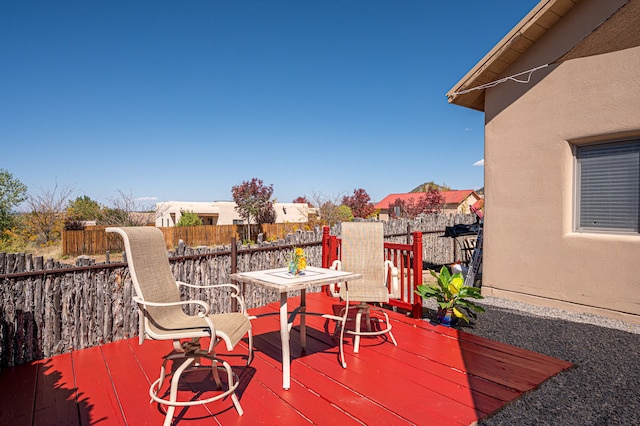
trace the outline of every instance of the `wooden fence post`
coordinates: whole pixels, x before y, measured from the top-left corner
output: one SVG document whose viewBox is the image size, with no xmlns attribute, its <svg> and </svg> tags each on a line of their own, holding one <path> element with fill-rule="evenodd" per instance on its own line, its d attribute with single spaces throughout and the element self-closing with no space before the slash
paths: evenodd
<svg viewBox="0 0 640 426">
<path fill-rule="evenodd" d="M 423 280 L 423 268 L 422 245 L 422 232 L 414 232 L 413 235 L 413 266 L 412 264 L 414 281 L 413 286 L 414 290 L 419 285 L 421 285 Z M 417 298 L 412 305 L 412 314 L 413 318 L 422 318 L 422 299 L 419 295 L 415 294 L 413 296 Z"/>
<path fill-rule="evenodd" d="M 330 236 L 330 227 L 324 225 L 321 245 L 322 249 L 321 255 L 322 265 L 323 268 L 330 268 L 334 260 L 338 260 L 338 240 L 336 236 Z M 331 296 L 329 285 L 324 285 L 323 289 L 327 295 Z"/>
<path fill-rule="evenodd" d="M 231 252 L 230 259 L 230 266 L 231 274 L 237 273 L 237 256 L 238 258 L 237 249 L 236 238 L 234 235 L 231 239 L 231 243 L 230 252 Z M 234 298 L 231 303 L 233 312 L 237 311 L 237 300 Z M 243 283 L 240 292 L 244 300 L 246 301 L 245 287 Z"/>
<path fill-rule="evenodd" d="M 329 248 L 330 240 L 330 229 L 328 226 L 324 226 L 323 229 L 322 240 L 321 245 L 322 243 L 321 266 L 324 268 L 329 268 L 330 264 L 330 246 Z"/>
<path fill-rule="evenodd" d="M 234 236 L 235 237 L 231 237 L 231 248 L 230 246 L 231 256 L 230 265 L 231 273 L 237 273 L 237 250 L 236 237 Z"/>
</svg>

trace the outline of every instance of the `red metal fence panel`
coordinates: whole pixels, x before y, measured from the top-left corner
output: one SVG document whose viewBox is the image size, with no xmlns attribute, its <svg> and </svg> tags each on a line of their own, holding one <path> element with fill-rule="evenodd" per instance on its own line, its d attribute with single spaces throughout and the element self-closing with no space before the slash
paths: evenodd
<svg viewBox="0 0 640 426">
<path fill-rule="evenodd" d="M 417 318 L 422 318 L 422 298 L 415 293 L 416 286 L 422 284 L 423 278 L 422 241 L 422 232 L 412 232 L 412 244 L 407 244 L 384 242 L 385 254 L 385 260 L 390 260 L 398 269 L 398 275 L 400 291 L 399 299 L 390 299 L 389 305 L 404 309 L 411 312 L 412 317 Z M 339 260 L 339 251 L 341 239 L 330 234 L 329 227 L 323 228 L 322 247 L 322 267 L 327 268 L 331 266 L 334 260 Z M 328 294 L 330 293 L 328 287 L 324 289 Z"/>
</svg>

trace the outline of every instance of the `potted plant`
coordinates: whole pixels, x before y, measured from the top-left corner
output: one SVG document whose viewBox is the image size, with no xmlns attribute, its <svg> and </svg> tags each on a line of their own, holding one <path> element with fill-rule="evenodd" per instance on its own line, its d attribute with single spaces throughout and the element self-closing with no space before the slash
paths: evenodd
<svg viewBox="0 0 640 426">
<path fill-rule="evenodd" d="M 447 267 L 443 265 L 439 274 L 432 270 L 429 271 L 437 280 L 436 284 L 419 285 L 414 292 L 424 298 L 435 298 L 438 304 L 437 316 L 440 324 L 447 326 L 455 326 L 460 317 L 468 323 L 470 322 L 469 317 L 476 318 L 476 312 L 480 313 L 486 310 L 468 299 L 483 299 L 480 288 L 464 285 L 464 279 L 461 272 L 452 275 Z"/>
</svg>

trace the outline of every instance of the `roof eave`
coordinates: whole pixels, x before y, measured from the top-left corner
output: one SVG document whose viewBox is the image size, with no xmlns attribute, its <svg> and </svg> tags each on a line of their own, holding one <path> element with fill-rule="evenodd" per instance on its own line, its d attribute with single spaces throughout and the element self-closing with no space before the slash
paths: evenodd
<svg viewBox="0 0 640 426">
<path fill-rule="evenodd" d="M 449 103 L 484 112 L 485 89 L 469 90 L 497 80 L 504 71 L 508 68 L 523 54 L 549 29 L 563 16 L 581 0 L 541 0 L 508 34 L 485 55 L 446 95 Z"/>
</svg>

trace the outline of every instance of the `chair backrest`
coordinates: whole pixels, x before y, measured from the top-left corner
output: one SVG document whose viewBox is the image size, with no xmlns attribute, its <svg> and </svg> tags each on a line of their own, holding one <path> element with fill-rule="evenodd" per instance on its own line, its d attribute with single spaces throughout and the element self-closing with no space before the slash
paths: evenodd
<svg viewBox="0 0 640 426">
<path fill-rule="evenodd" d="M 149 226 L 139 227 L 108 227 L 105 232 L 114 232 L 120 234 L 124 241 L 127 262 L 136 294 L 142 300 L 153 302 L 175 302 L 180 300 L 180 293 L 171 271 L 163 235 L 159 229 Z M 154 327 L 169 323 L 171 319 L 181 315 L 181 306 L 160 307 L 154 306 L 146 306 L 147 313 L 145 322 L 147 327 Z M 143 326 L 141 317 L 141 327 Z"/>
<path fill-rule="evenodd" d="M 363 274 L 363 279 L 349 283 L 349 297 L 353 300 L 377 302 L 388 302 L 389 294 L 385 284 L 387 272 L 384 261 L 384 232 L 382 222 L 343 222 L 341 226 L 341 243 L 340 247 L 341 263 L 341 268 L 346 271 Z"/>
</svg>

